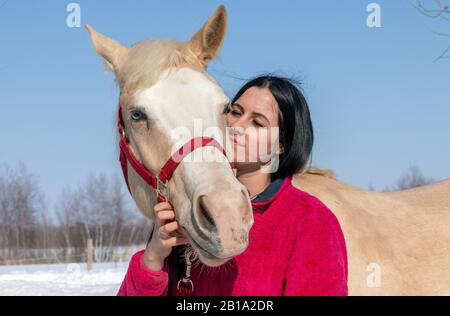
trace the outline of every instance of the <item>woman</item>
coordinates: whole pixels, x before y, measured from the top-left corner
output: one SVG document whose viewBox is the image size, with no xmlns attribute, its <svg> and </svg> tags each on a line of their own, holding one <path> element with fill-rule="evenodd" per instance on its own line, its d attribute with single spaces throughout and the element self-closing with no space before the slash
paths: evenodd
<svg viewBox="0 0 450 316">
<path fill-rule="evenodd" d="M 292 176 L 305 168 L 310 157 L 313 144 L 313 130 L 307 103 L 301 92 L 289 79 L 272 76 L 264 76 L 253 79 L 243 86 L 224 112 L 234 145 L 243 149 L 246 159 L 235 159 L 238 180 L 246 186 L 249 192 L 254 212 L 254 224 L 250 231 L 248 249 L 219 268 L 206 268 L 202 265 L 189 267 L 188 276 L 195 288 L 193 295 L 285 295 L 347 295 L 347 255 L 343 233 L 335 216 L 321 201 L 305 192 L 296 188 L 291 184 Z M 160 203 L 155 206 L 157 224 L 147 248 L 134 255 L 118 295 L 183 295 L 177 288 L 177 282 L 186 273 L 180 253 L 188 242 L 177 223 L 174 212 L 169 203 Z M 262 170 L 270 163 L 265 156 L 249 159 L 254 138 L 262 137 L 261 129 L 275 128 L 279 130 L 279 143 L 273 142 L 274 137 L 268 137 L 268 148 L 275 147 L 275 154 L 279 155 L 278 167 L 272 174 Z"/>
</svg>

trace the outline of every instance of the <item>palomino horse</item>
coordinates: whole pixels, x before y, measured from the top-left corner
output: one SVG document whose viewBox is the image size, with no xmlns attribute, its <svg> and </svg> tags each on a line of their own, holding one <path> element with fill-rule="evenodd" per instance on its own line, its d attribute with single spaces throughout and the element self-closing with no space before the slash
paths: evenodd
<svg viewBox="0 0 450 316">
<path fill-rule="evenodd" d="M 329 207 L 337 217 L 342 227 L 345 236 L 348 253 L 349 271 L 349 294 L 354 295 L 450 295 L 450 179 L 422 187 L 402 191 L 381 193 L 363 190 L 336 180 L 332 172 L 311 169 L 293 178 L 293 184 L 302 190 L 317 197 Z"/>
<path fill-rule="evenodd" d="M 122 118 L 129 145 L 135 157 L 153 174 L 157 174 L 168 159 L 183 144 L 191 140 L 196 133 L 196 122 L 201 122 L 202 130 L 213 130 L 222 127 L 221 134 L 225 136 L 225 119 L 222 114 L 222 110 L 229 100 L 219 85 L 206 73 L 206 65 L 217 54 L 225 36 L 227 20 L 226 12 L 223 5 L 212 15 L 201 29 L 186 43 L 167 40 L 154 40 L 142 41 L 129 48 L 97 32 L 90 25 L 86 26 L 95 50 L 104 60 L 107 67 L 113 71 L 121 90 L 120 101 Z M 253 213 L 247 189 L 237 180 L 229 162 L 225 159 L 219 160 L 203 159 L 199 162 L 197 157 L 211 157 L 211 147 L 201 147 L 180 162 L 170 182 L 170 200 L 181 228 L 198 254 L 200 260 L 208 266 L 219 266 L 245 250 L 248 245 L 248 234 L 253 222 Z M 126 176 L 132 196 L 141 212 L 150 219 L 154 220 L 153 206 L 158 202 L 155 192 L 127 161 Z M 216 139 L 223 149 L 223 139 Z"/>
<path fill-rule="evenodd" d="M 349 291 L 351 295 L 373 295 L 450 294 L 450 180 L 424 187 L 400 192 L 386 193 L 369 192 L 338 181 L 328 172 L 317 169 L 309 169 L 294 177 L 294 184 L 302 190 L 318 197 L 336 214 L 343 229 L 348 249 L 349 267 Z M 224 133 L 225 123 L 221 111 L 228 100 L 219 86 L 206 72 L 206 65 L 217 53 L 224 39 L 227 20 L 225 10 L 222 5 L 208 20 L 201 30 L 185 43 L 163 40 L 143 41 L 129 48 L 97 32 L 87 25 L 95 49 L 115 74 L 121 90 L 121 102 L 125 126 L 133 152 L 155 174 L 177 147 L 169 132 L 177 127 L 186 126 L 192 133 L 194 118 L 202 119 L 203 126 L 220 127 Z M 237 180 L 227 162 L 192 163 L 183 161 L 174 174 L 171 195 L 177 219 L 198 252 L 202 262 L 211 266 L 218 266 L 245 250 L 248 242 L 248 232 L 253 222 L 252 211 L 247 192 Z M 150 219 L 154 219 L 152 209 L 157 200 L 155 194 L 148 186 L 131 168 L 127 168 L 129 183 L 133 198 L 141 212 Z"/>
</svg>

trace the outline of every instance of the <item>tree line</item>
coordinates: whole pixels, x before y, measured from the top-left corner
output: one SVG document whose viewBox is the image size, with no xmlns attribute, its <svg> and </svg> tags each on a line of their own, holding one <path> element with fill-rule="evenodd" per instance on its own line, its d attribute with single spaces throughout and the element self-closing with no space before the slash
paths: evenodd
<svg viewBox="0 0 450 316">
<path fill-rule="evenodd" d="M 92 238 L 94 246 L 94 261 L 99 262 L 116 260 L 119 256 L 128 246 L 145 244 L 152 229 L 152 224 L 140 214 L 129 197 L 125 187 L 117 177 L 107 177 L 103 174 L 89 176 L 85 182 L 74 188 L 67 188 L 63 190 L 52 212 L 48 206 L 44 194 L 39 187 L 39 179 L 36 175 L 29 172 L 24 164 L 20 163 L 15 169 L 4 165 L 0 172 L 0 264 L 38 263 L 57 262 L 71 262 L 84 261 L 87 240 Z"/>
</svg>

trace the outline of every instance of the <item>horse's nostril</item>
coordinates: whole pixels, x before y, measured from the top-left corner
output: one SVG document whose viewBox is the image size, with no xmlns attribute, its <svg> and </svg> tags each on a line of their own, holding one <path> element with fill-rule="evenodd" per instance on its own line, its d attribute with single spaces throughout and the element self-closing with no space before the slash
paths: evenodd
<svg viewBox="0 0 450 316">
<path fill-rule="evenodd" d="M 204 196 L 200 196 L 199 199 L 198 215 L 198 219 L 200 223 L 200 225 L 206 228 L 211 227 L 215 227 L 215 223 L 208 208 L 206 200 L 208 199 Z"/>
</svg>

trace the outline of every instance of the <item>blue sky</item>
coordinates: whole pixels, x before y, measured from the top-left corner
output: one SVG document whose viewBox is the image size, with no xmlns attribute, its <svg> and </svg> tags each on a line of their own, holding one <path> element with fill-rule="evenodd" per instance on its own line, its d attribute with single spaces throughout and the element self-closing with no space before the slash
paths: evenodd
<svg viewBox="0 0 450 316">
<path fill-rule="evenodd" d="M 244 83 L 243 79 L 268 72 L 303 78 L 305 93 L 309 102 L 316 134 L 313 163 L 321 167 L 333 169 L 342 181 L 365 188 L 371 183 L 378 189 L 391 185 L 410 164 L 418 165 L 426 176 L 441 179 L 450 177 L 450 61 L 432 62 L 450 43 L 450 39 L 434 35 L 432 31 L 450 32 L 450 24 L 426 18 L 413 8 L 409 0 L 377 1 L 381 8 L 381 28 L 368 28 L 366 7 L 371 1 L 355 0 L 325 1 L 199 1 L 80 1 L 82 24 L 90 23 L 98 30 L 128 45 L 146 38 L 165 38 L 188 40 L 221 2 L 225 4 L 229 15 L 229 29 L 220 57 L 210 65 L 210 71 L 230 97 Z M 51 203 L 55 201 L 64 186 L 77 184 L 84 181 L 90 172 L 121 175 L 116 152 L 114 124 L 118 93 L 112 74 L 104 71 L 101 60 L 95 53 L 84 28 L 68 28 L 66 24 L 66 7 L 71 1 L 54 0 L 38 1 L 9 0 L 0 9 L 0 162 L 13 166 L 21 159 L 31 171 L 39 175 L 42 188 Z"/>
</svg>

